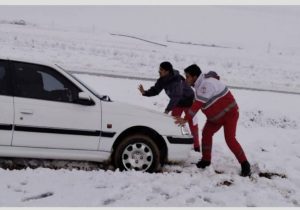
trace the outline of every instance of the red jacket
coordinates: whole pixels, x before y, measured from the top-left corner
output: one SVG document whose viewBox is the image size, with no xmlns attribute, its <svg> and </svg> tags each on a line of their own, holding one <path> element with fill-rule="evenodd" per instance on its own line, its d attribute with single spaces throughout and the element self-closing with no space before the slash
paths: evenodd
<svg viewBox="0 0 300 210">
<path fill-rule="evenodd" d="M 190 120 L 195 116 L 199 109 L 201 109 L 203 113 L 207 116 L 207 120 L 214 122 L 218 120 L 223 116 L 229 111 L 233 109 L 239 109 L 234 98 L 230 91 L 222 82 L 217 79 L 211 77 L 207 78 L 202 73 L 198 78 L 195 83 L 195 100 L 187 115 L 186 114 L 185 119 Z"/>
</svg>

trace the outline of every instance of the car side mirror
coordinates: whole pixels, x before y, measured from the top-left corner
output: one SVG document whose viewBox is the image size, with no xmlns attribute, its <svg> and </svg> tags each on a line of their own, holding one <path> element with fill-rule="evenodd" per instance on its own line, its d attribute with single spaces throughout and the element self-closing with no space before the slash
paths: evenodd
<svg viewBox="0 0 300 210">
<path fill-rule="evenodd" d="M 78 96 L 78 100 L 77 98 L 76 102 L 82 105 L 85 105 L 90 106 L 95 105 L 95 103 L 86 92 L 79 92 Z"/>
</svg>

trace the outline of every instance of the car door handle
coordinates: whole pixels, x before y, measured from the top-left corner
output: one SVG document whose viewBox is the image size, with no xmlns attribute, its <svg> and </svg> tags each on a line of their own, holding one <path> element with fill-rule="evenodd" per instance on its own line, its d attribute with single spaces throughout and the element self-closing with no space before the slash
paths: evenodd
<svg viewBox="0 0 300 210">
<path fill-rule="evenodd" d="M 33 110 L 21 110 L 20 112 L 21 114 L 32 115 L 33 114 Z"/>
</svg>

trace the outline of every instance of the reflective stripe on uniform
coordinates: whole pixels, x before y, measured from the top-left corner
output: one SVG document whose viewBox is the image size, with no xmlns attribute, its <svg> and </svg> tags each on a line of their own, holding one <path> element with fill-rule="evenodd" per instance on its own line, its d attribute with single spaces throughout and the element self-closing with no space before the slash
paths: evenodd
<svg viewBox="0 0 300 210">
<path fill-rule="evenodd" d="M 226 86 L 223 91 L 220 93 L 214 96 L 207 101 L 204 106 L 203 109 L 204 110 L 210 107 L 215 101 L 224 96 L 229 92 L 229 90 Z"/>
<path fill-rule="evenodd" d="M 208 119 L 208 121 L 213 122 L 221 118 L 222 117 L 233 108 L 238 104 L 234 101 L 235 102 L 230 103 L 229 105 L 216 115 Z"/>
<path fill-rule="evenodd" d="M 211 151 L 212 147 L 210 146 L 203 146 L 202 149 L 202 151 Z"/>
<path fill-rule="evenodd" d="M 206 103 L 210 100 L 209 99 L 200 95 L 196 93 L 196 99 L 204 103 Z"/>
</svg>

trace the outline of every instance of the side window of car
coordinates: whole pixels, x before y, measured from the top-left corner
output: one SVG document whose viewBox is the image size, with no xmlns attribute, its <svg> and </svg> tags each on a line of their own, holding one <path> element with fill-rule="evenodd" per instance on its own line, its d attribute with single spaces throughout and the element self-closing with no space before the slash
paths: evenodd
<svg viewBox="0 0 300 210">
<path fill-rule="evenodd" d="M 9 85 L 8 87 L 9 80 L 7 68 L 4 61 L 0 61 L 0 95 L 9 95 Z"/>
<path fill-rule="evenodd" d="M 58 72 L 54 70 L 49 67 L 40 65 L 25 63 L 17 62 L 14 64 L 15 68 L 15 95 L 21 97 L 32 98 L 46 100 L 63 102 L 74 103 L 78 98 L 78 93 L 82 91 L 70 81 Z"/>
</svg>

